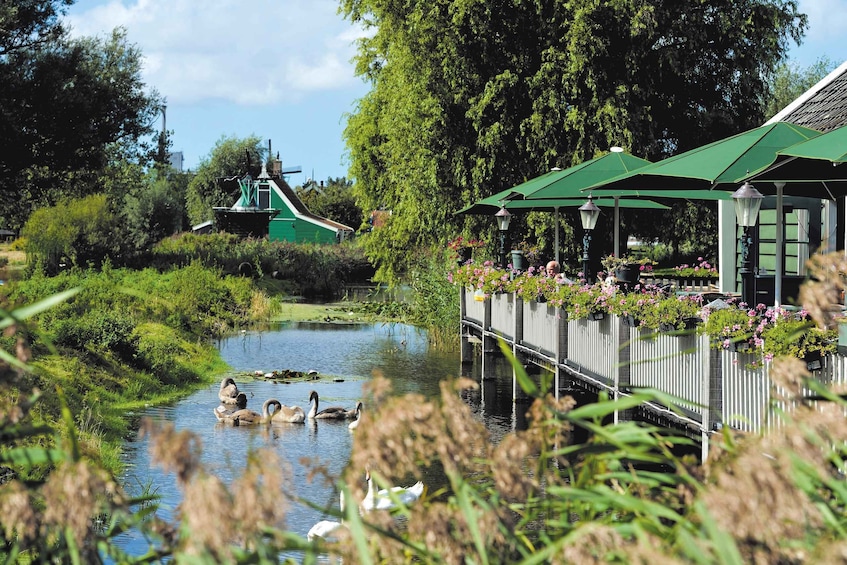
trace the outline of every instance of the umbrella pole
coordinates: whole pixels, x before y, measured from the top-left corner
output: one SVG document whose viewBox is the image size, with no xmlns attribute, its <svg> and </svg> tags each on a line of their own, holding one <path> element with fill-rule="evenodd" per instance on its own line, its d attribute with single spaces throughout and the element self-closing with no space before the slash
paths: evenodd
<svg viewBox="0 0 847 565">
<path fill-rule="evenodd" d="M 559 258 L 559 207 L 554 207 L 554 249 L 555 261 L 561 265 Z"/>
<path fill-rule="evenodd" d="M 774 183 L 777 189 L 776 198 L 776 249 L 775 258 L 774 305 L 777 309 L 781 303 L 782 286 L 784 271 L 784 228 L 783 201 L 783 190 L 786 183 Z"/>
<path fill-rule="evenodd" d="M 614 200 L 615 203 L 614 208 L 614 253 L 615 257 L 621 257 L 620 240 L 620 220 L 619 201 L 619 197 L 615 195 Z"/>
</svg>

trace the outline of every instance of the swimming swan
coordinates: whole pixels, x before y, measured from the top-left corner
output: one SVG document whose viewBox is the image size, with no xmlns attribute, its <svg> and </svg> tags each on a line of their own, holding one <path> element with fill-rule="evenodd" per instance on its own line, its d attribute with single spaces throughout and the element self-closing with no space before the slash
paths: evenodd
<svg viewBox="0 0 847 565">
<path fill-rule="evenodd" d="M 232 377 L 225 377 L 220 384 L 219 397 L 220 401 L 224 404 L 236 404 L 238 395 L 239 393 L 237 385 Z"/>
<path fill-rule="evenodd" d="M 398 502 L 406 506 L 410 505 L 416 501 L 422 496 L 425 489 L 423 482 L 419 481 L 410 487 L 393 487 L 390 489 L 382 489 L 375 491 L 372 479 L 368 470 L 366 475 L 368 486 L 367 492 L 362 502 L 362 508 L 365 512 L 369 512 L 373 510 L 390 510 L 398 507 Z"/>
<path fill-rule="evenodd" d="M 327 520 L 323 520 L 316 523 L 310 529 L 307 534 L 307 541 L 314 541 L 319 538 L 326 542 L 339 542 L 340 536 L 347 528 L 343 519 L 345 508 L 344 495 L 342 490 L 339 497 L 340 507 L 342 517 L 341 521 Z"/>
<path fill-rule="evenodd" d="M 348 410 L 340 406 L 334 406 L 328 407 L 322 410 L 318 411 L 319 401 L 319 396 L 317 392 L 313 390 L 310 393 L 309 400 L 312 404 L 308 414 L 308 418 L 313 419 L 353 419 L 356 415 L 356 409 Z"/>
<path fill-rule="evenodd" d="M 303 409 L 298 406 L 287 406 L 273 399 L 277 406 L 277 408 L 272 415 L 270 420 L 272 424 L 281 423 L 304 423 L 306 419 L 306 415 Z"/>
<path fill-rule="evenodd" d="M 221 422 L 237 426 L 250 425 L 255 425 L 265 423 L 269 423 L 281 404 L 277 399 L 268 399 L 263 403 L 262 414 L 246 409 L 242 409 L 231 412 L 225 410 L 221 410 L 222 406 L 215 408 L 214 413 L 219 422 Z M 270 412 L 270 405 L 276 406 L 277 410 Z"/>
<path fill-rule="evenodd" d="M 358 428 L 363 408 L 363 404 L 360 400 L 357 404 L 355 409 L 356 417 L 352 422 L 348 424 L 348 429 L 352 431 Z"/>
</svg>

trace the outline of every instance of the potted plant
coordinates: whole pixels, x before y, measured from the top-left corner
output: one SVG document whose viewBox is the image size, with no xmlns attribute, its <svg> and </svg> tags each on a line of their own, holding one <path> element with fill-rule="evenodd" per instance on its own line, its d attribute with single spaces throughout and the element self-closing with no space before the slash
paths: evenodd
<svg viewBox="0 0 847 565">
<path fill-rule="evenodd" d="M 674 295 L 666 298 L 656 305 L 655 314 L 658 320 L 657 325 L 660 332 L 673 333 L 693 329 L 701 323 L 700 313 L 703 305 L 702 295 Z"/>
<path fill-rule="evenodd" d="M 625 325 L 633 327 L 641 327 L 647 329 L 656 329 L 656 318 L 655 313 L 658 306 L 664 299 L 663 294 L 656 289 L 640 287 L 631 293 L 617 293 L 608 300 L 609 311 L 621 317 Z"/>
<path fill-rule="evenodd" d="M 598 284 L 592 285 L 559 285 L 568 289 L 561 291 L 567 295 L 561 306 L 567 310 L 569 319 L 588 319 L 593 321 L 602 320 L 609 311 L 608 303 L 614 295 L 615 289 Z"/>
<path fill-rule="evenodd" d="M 474 249 L 480 248 L 485 245 L 485 241 L 474 239 L 466 239 L 461 235 L 448 242 L 448 248 L 452 253 L 451 258 L 457 261 L 458 266 L 462 266 L 473 259 L 473 255 Z"/>
<path fill-rule="evenodd" d="M 613 255 L 609 255 L 602 259 L 602 264 L 605 270 L 610 276 L 614 276 L 617 282 L 630 288 L 637 283 L 642 273 L 648 273 L 652 271 L 652 260 L 646 257 L 637 257 L 630 255 L 624 255 L 620 257 Z"/>
<path fill-rule="evenodd" d="M 552 295 L 558 285 L 553 278 L 545 276 L 542 272 L 536 273 L 534 268 L 530 267 L 530 269 L 523 273 L 514 276 L 507 288 L 508 292 L 513 292 L 526 302 L 531 301 L 546 302 L 551 294 Z"/>
<path fill-rule="evenodd" d="M 792 356 L 805 360 L 808 370 L 820 370 L 823 356 L 836 351 L 837 330 L 826 330 L 819 328 L 803 314 L 795 317 L 778 319 L 775 323 L 767 325 L 762 331 L 763 351 L 766 361 L 778 356 Z"/>
<path fill-rule="evenodd" d="M 743 309 L 735 305 L 728 305 L 723 308 L 710 311 L 708 308 L 704 309 L 705 323 L 700 327 L 700 331 L 709 335 L 715 348 L 729 349 L 735 351 L 751 351 L 757 343 L 756 338 L 761 339 L 757 332 L 762 318 L 759 311 Z"/>
</svg>

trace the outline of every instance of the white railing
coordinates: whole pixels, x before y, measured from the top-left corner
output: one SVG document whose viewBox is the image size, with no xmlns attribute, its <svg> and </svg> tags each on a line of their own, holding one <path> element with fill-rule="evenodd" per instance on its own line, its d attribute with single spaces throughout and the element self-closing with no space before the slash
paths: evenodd
<svg viewBox="0 0 847 565">
<path fill-rule="evenodd" d="M 600 320 L 591 320 L 585 319 L 568 321 L 568 364 L 576 367 L 580 371 L 586 370 L 608 383 L 613 384 L 619 364 L 619 350 L 618 317 L 608 315 Z"/>
<path fill-rule="evenodd" d="M 557 342 L 557 333 L 552 330 L 556 327 L 550 321 L 556 321 L 561 314 L 558 309 L 546 303 L 532 301 L 523 303 L 522 312 L 522 322 L 523 334 L 520 344 L 544 353 L 548 355 L 556 354 Z"/>
<path fill-rule="evenodd" d="M 688 421 L 697 422 L 705 434 L 719 423 L 752 433 L 770 425 L 779 425 L 772 415 L 773 409 L 791 408 L 774 400 L 773 385 L 769 376 L 770 364 L 753 366 L 753 354 L 710 349 L 708 336 L 656 334 L 624 325 L 617 316 L 608 315 L 602 320 L 570 320 L 560 325 L 561 310 L 544 303 L 516 301 L 513 294 L 494 294 L 486 302 L 474 301 L 472 290 L 466 290 L 463 302 L 463 326 L 473 324 L 482 330 L 482 340 L 502 336 L 514 346 L 516 338 L 524 353 L 541 352 L 546 360 L 556 360 L 557 367 L 617 393 L 640 387 L 654 388 L 681 399 Z M 814 375 L 826 385 L 847 385 L 847 356 L 832 355 L 824 358 L 822 369 Z M 567 332 L 561 339 L 558 333 Z"/>
<path fill-rule="evenodd" d="M 490 296 L 491 306 L 491 311 L 490 330 L 504 338 L 511 339 L 515 337 L 515 307 L 513 294 L 497 293 Z"/>
</svg>

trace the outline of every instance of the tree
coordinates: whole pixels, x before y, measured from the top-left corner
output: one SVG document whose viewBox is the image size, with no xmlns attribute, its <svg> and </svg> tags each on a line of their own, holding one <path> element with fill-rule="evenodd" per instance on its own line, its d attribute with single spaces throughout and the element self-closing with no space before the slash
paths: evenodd
<svg viewBox="0 0 847 565">
<path fill-rule="evenodd" d="M 360 227 L 363 222 L 363 213 L 356 203 L 352 188 L 354 184 L 344 177 L 334 178 L 328 178 L 325 184 L 318 185 L 315 181 L 311 180 L 296 190 L 297 194 L 310 211 L 316 214 L 356 229 Z"/>
<path fill-rule="evenodd" d="M 47 273 L 54 274 L 62 267 L 80 266 L 84 267 L 91 263 L 99 265 L 108 257 L 114 257 L 118 255 L 120 239 L 113 237 L 117 227 L 115 216 L 109 207 L 107 195 L 95 194 L 83 198 L 63 200 L 54 206 L 41 207 L 31 215 L 21 232 L 26 241 L 26 250 L 36 264 L 40 264 Z"/>
<path fill-rule="evenodd" d="M 0 134 L 0 220 L 14 226 L 20 225 L 36 207 L 57 203 L 61 198 L 85 196 L 101 190 L 98 179 L 113 153 L 114 146 L 120 146 L 122 153 L 141 159 L 148 152 L 143 138 L 151 133 L 151 122 L 158 111 L 159 101 L 155 91 L 148 94 L 141 79 L 141 52 L 127 42 L 125 31 L 117 28 L 108 39 L 92 38 L 68 39 L 57 24 L 40 32 L 28 30 L 32 27 L 12 18 L 11 23 L 22 26 L 16 33 L 0 34 L 0 39 L 6 39 L 0 63 Z M 66 2 L 30 2 L 22 3 L 29 9 L 41 4 L 44 10 Z M 9 17 L 8 9 L 0 9 L 0 18 Z"/>
<path fill-rule="evenodd" d="M 209 155 L 201 161 L 194 176 L 188 186 L 186 198 L 186 209 L 192 226 L 214 218 L 213 208 L 219 206 L 231 206 L 240 195 L 238 184 L 235 179 L 249 172 L 254 179 L 261 173 L 261 165 L 265 149 L 262 146 L 260 137 L 252 136 L 242 139 L 231 137 L 221 137 Z"/>
<path fill-rule="evenodd" d="M 775 115 L 831 72 L 837 66 L 830 59 L 824 56 L 808 67 L 802 68 L 798 63 L 790 61 L 784 62 L 778 65 L 769 83 L 769 89 L 765 101 L 765 116 L 769 118 Z"/>
<path fill-rule="evenodd" d="M 132 191 L 125 196 L 121 207 L 128 244 L 133 252 L 149 249 L 155 243 L 182 230 L 186 222 L 185 213 L 186 192 L 189 180 L 189 175 L 159 167 L 149 171 L 143 182 L 134 186 Z"/>
<path fill-rule="evenodd" d="M 340 8 L 346 19 L 373 27 L 376 31 L 360 41 L 356 72 L 374 85 L 349 118 L 345 131 L 357 199 L 364 209 L 384 207 L 393 211 L 386 229 L 374 231 L 365 244 L 382 280 L 397 280 L 414 256 L 408 248 L 446 241 L 459 226 L 452 213 L 479 198 L 517 184 L 557 166 L 566 167 L 596 156 L 615 144 L 652 161 L 752 127 L 763 122 L 762 97 L 775 64 L 784 58 L 788 39 L 799 40 L 807 25 L 794 0 L 718 0 L 706 3 L 620 0 L 613 2 L 547 0 L 533 3 L 442 0 L 424 3 L 388 3 L 377 0 L 344 0 Z M 479 226 L 491 219 L 470 219 Z"/>
</svg>

